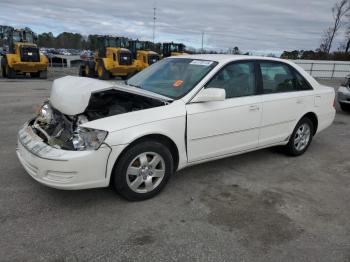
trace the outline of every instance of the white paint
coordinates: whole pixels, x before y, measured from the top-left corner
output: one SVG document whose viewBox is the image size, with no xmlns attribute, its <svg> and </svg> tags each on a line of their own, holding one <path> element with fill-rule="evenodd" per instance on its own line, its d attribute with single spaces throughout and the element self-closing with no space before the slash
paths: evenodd
<svg viewBox="0 0 350 262">
<path fill-rule="evenodd" d="M 335 95 L 333 88 L 326 87 L 321 85 L 300 67 L 289 61 L 271 58 L 225 55 L 200 55 L 196 56 L 180 56 L 190 58 L 217 61 L 218 65 L 184 97 L 167 105 L 111 116 L 86 123 L 82 126 L 109 131 L 104 146 L 95 151 L 73 151 L 59 150 L 60 159 L 45 159 L 45 155 L 37 156 L 33 153 L 33 148 L 26 149 L 19 144 L 18 156 L 23 166 L 32 177 L 42 183 L 56 188 L 71 189 L 102 187 L 108 186 L 115 162 L 126 147 L 137 139 L 150 134 L 160 134 L 166 136 L 174 142 L 179 152 L 179 169 L 195 164 L 225 157 L 274 145 L 285 145 L 295 126 L 302 116 L 310 112 L 316 114 L 318 121 L 317 133 L 329 126 L 333 122 L 335 114 L 333 103 Z M 258 95 L 207 102 L 193 103 L 207 81 L 226 64 L 233 61 L 254 59 L 284 62 L 291 65 L 305 77 L 313 87 L 311 91 L 290 92 L 275 94 Z M 68 78 L 55 81 L 53 90 L 54 104 L 58 110 L 70 113 L 81 110 L 87 104 L 91 92 L 111 87 L 110 83 L 94 80 L 89 80 L 89 84 L 80 78 L 69 78 L 75 86 L 68 85 Z M 76 108 L 69 103 L 76 103 L 77 96 L 81 96 L 81 104 Z M 142 92 L 138 89 L 130 89 L 124 87 L 123 91 Z M 151 95 L 145 91 L 144 96 Z M 77 90 L 72 91 L 73 87 Z"/>
</svg>

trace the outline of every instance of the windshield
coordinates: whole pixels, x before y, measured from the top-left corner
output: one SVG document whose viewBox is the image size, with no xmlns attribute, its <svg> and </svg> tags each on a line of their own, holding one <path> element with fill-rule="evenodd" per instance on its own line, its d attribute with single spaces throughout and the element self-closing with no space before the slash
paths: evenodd
<svg viewBox="0 0 350 262">
<path fill-rule="evenodd" d="M 192 90 L 197 83 L 217 65 L 217 62 L 206 60 L 202 60 L 183 58 L 168 58 L 160 61 L 143 70 L 128 80 L 126 84 L 143 89 L 165 96 L 175 99 L 178 99 L 182 97 Z"/>
</svg>

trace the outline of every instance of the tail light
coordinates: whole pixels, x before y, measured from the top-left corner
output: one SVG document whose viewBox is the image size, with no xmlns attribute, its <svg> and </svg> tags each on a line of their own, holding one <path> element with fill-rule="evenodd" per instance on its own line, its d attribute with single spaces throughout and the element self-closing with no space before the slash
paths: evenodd
<svg viewBox="0 0 350 262">
<path fill-rule="evenodd" d="M 336 99 L 334 97 L 333 103 L 333 107 L 335 110 L 336 106 Z"/>
</svg>

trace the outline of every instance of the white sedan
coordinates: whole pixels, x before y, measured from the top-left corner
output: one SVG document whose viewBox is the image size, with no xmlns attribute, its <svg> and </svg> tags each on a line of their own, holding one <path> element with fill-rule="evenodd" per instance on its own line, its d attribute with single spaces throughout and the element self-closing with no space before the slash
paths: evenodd
<svg viewBox="0 0 350 262">
<path fill-rule="evenodd" d="M 37 181 L 48 186 L 61 189 L 80 189 L 113 186 L 124 197 L 130 200 L 141 200 L 149 198 L 160 192 L 174 172 L 188 166 L 272 146 L 284 146 L 289 155 L 296 156 L 303 154 L 311 143 L 313 136 L 330 125 L 335 117 L 334 100 L 335 94 L 333 89 L 320 84 L 300 67 L 286 60 L 248 56 L 218 55 L 187 55 L 164 59 L 145 69 L 123 84 L 70 76 L 64 77 L 54 81 L 50 98 L 44 102 L 38 115 L 26 123 L 19 131 L 17 155 L 25 170 Z"/>
</svg>

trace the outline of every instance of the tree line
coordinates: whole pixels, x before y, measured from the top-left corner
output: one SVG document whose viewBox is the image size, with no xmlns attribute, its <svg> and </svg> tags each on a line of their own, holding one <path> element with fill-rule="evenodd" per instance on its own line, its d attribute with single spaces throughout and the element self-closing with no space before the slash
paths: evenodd
<svg viewBox="0 0 350 262">
<path fill-rule="evenodd" d="M 97 49 L 97 39 L 98 35 L 89 35 L 86 37 L 78 33 L 74 33 L 66 32 L 61 33 L 55 37 L 52 32 L 47 33 L 37 34 L 37 43 L 39 47 L 54 48 L 78 49 L 88 49 L 93 50 Z"/>
<path fill-rule="evenodd" d="M 314 51 L 312 50 L 304 50 L 284 51 L 281 56 L 281 58 L 290 59 L 300 59 L 323 60 L 350 60 L 350 0 L 341 0 L 335 4 L 332 9 L 332 13 L 333 19 L 331 25 L 325 29 L 321 36 L 320 46 Z M 332 47 L 334 47 L 334 41 L 336 37 L 339 33 L 340 29 L 345 29 L 342 42 L 336 47 L 336 51 L 331 52 Z"/>
</svg>

